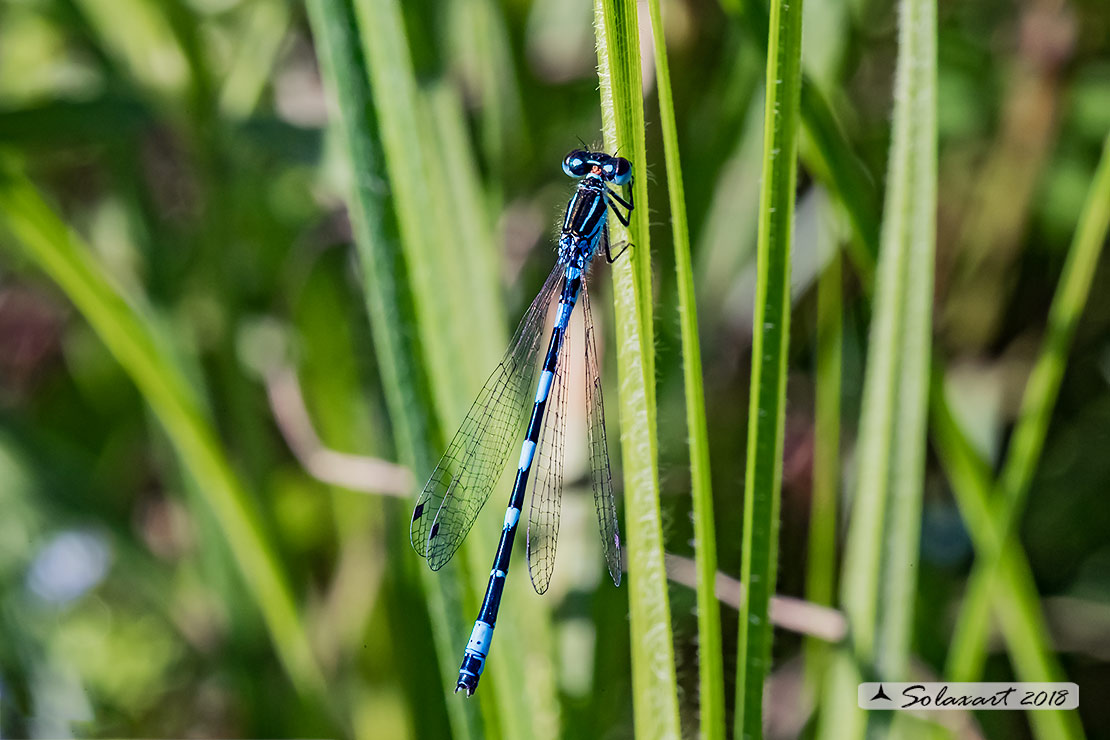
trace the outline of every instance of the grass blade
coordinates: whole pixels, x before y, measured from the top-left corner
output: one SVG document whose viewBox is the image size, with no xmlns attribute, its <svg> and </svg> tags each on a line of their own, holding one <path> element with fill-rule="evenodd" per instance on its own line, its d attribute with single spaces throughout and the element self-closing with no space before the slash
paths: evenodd
<svg viewBox="0 0 1110 740">
<path fill-rule="evenodd" d="M 980 675 L 985 658 L 990 598 L 1004 559 L 1008 548 L 1014 544 L 1014 532 L 1026 501 L 1062 380 L 1070 348 L 1110 226 L 1110 140 L 1109 136 L 1104 146 L 1102 159 L 1087 199 L 1049 314 L 1047 334 L 1027 383 L 1018 420 L 1000 477 L 994 501 L 994 536 L 982 538 L 986 548 L 977 551 L 979 557 L 969 581 L 968 591 L 957 622 L 954 641 L 949 657 L 948 672 L 956 680 L 973 680 Z"/>
<path fill-rule="evenodd" d="M 918 539 L 919 502 L 923 484 L 926 388 L 928 379 L 936 185 L 935 72 L 935 7 L 932 0 L 902 0 L 899 57 L 896 77 L 894 127 L 881 251 L 876 276 L 876 294 L 861 418 L 858 485 L 846 560 L 844 599 L 855 632 L 857 657 L 881 676 L 905 675 L 914 580 L 911 569 Z"/>
<path fill-rule="evenodd" d="M 1002 626 L 1007 647 L 1014 659 L 1015 669 L 1024 680 L 1042 680 L 1046 676 L 1064 676 L 1063 672 L 1053 655 L 1039 611 L 1038 598 L 1027 562 L 1020 551 L 1009 547 L 1004 556 L 1009 562 L 1000 570 L 1006 595 L 996 598 L 1005 598 L 1009 604 Z M 990 516 L 987 508 L 991 486 L 989 467 L 968 442 L 963 431 L 953 419 L 945 394 L 934 392 L 930 398 L 932 434 L 946 472 L 952 484 L 961 513 L 973 538 L 990 536 Z M 1039 713 L 1031 717 L 1039 737 L 1082 737 L 1078 722 L 1055 713 Z M 855 266 L 866 286 L 874 269 L 865 252 L 856 254 Z M 857 243 L 868 244 L 867 232 L 860 227 L 871 219 L 851 218 Z M 932 385 L 943 386 L 942 369 L 939 363 L 934 366 Z M 838 737 L 846 731 L 845 719 L 828 723 L 838 729 L 833 736 Z M 959 675 L 978 675 L 973 671 L 962 669 L 956 672 L 948 671 L 949 678 Z M 964 638 L 957 636 L 952 655 L 964 653 L 958 644 Z M 845 668 L 842 663 L 837 669 L 843 677 Z M 845 142 L 839 141 L 834 149 L 842 149 Z M 807 113 L 803 94 L 803 117 Z"/>
<path fill-rule="evenodd" d="M 319 62 L 332 106 L 331 120 L 351 167 L 351 191 L 347 201 L 357 250 L 363 264 L 364 290 L 386 396 L 400 458 L 407 464 L 420 465 L 434 454 L 425 449 L 435 427 L 428 396 L 420 394 L 427 382 L 405 382 L 406 378 L 425 378 L 419 366 L 419 348 L 413 337 L 401 328 L 414 313 L 404 289 L 405 264 L 385 226 L 392 222 L 384 182 L 384 157 L 372 104 L 349 1 L 337 2 L 310 0 L 308 10 Z"/>
<path fill-rule="evenodd" d="M 456 320 L 458 307 L 467 305 L 465 282 L 451 278 L 441 260 L 442 243 L 437 232 L 437 212 L 429 212 L 429 204 L 433 202 L 429 185 L 439 173 L 427 154 L 422 96 L 413 71 L 400 4 L 394 0 L 354 0 L 358 29 L 379 124 L 385 168 L 393 198 L 394 210 L 412 293 L 421 345 L 440 419 L 461 419 L 471 396 L 466 374 L 455 371 L 460 358 L 473 358 L 473 353 L 467 351 L 466 336 L 459 336 L 460 322 Z M 476 316 L 471 321 L 485 323 L 490 317 Z"/>
<path fill-rule="evenodd" d="M 878 198 L 876 186 L 868 171 L 847 140 L 830 105 L 820 91 L 820 86 L 811 83 L 803 74 L 804 82 L 801 92 L 800 111 L 806 137 L 801 141 L 800 156 L 808 171 L 827 186 L 845 208 L 855 236 L 849 244 L 849 250 L 862 283 L 869 287 L 879 246 Z M 733 0 L 725 4 L 726 8 L 738 13 L 742 19 L 742 25 L 751 39 L 766 52 L 769 21 L 765 4 L 759 0 Z"/>
<path fill-rule="evenodd" d="M 717 564 L 709 449 L 694 282 L 678 138 L 660 5 L 659 0 L 649 0 L 658 93 L 675 255 L 683 361 L 683 371 L 689 445 L 697 579 L 696 592 L 698 621 L 699 671 L 699 700 L 701 737 L 711 740 L 725 736 L 725 710 L 720 613 L 714 588 Z"/>
<path fill-rule="evenodd" d="M 650 248 L 646 180 L 646 150 L 636 3 L 628 0 L 599 0 L 595 5 L 595 31 L 597 38 L 603 131 L 606 150 L 619 152 L 630 159 L 637 177 L 634 187 L 636 206 L 629 231 L 613 222 L 613 241 L 631 239 L 636 246 L 612 267 L 625 505 L 625 534 L 631 628 L 632 672 L 635 732 L 638 737 L 678 738 L 680 734 L 672 635 L 659 501 Z"/>
<path fill-rule="evenodd" d="M 817 292 L 816 386 L 813 479 L 807 563 L 806 591 L 808 601 L 832 607 L 835 594 L 836 542 L 836 525 L 839 513 L 838 498 L 840 479 L 840 409 L 842 377 L 842 348 L 843 332 L 841 256 L 838 245 L 834 245 L 834 253 L 818 281 Z M 811 687 L 816 689 L 820 684 L 829 651 L 827 643 L 811 638 L 806 645 L 807 675 Z"/>
<path fill-rule="evenodd" d="M 874 184 L 845 139 L 826 101 L 812 85 L 804 85 L 802 97 L 802 115 L 808 138 L 803 144 L 801 155 L 807 167 L 830 188 L 846 209 L 854 235 L 851 252 L 856 271 L 866 290 L 871 291 L 878 240 L 877 218 L 875 212 Z M 1051 667 L 1056 665 L 1038 621 L 1036 590 L 1026 576 L 1029 572 L 1022 553 L 1013 553 L 1015 562 L 1002 570 L 1006 586 L 1017 606 L 1010 611 L 1009 628 L 1002 631 L 1020 675 L 1025 665 L 1032 671 L 1035 666 Z M 952 482 L 965 521 L 977 494 L 982 492 L 984 507 L 990 486 L 990 473 L 984 473 L 978 488 L 973 477 L 963 484 Z M 759 30 L 765 23 L 766 14 L 761 5 L 753 0 L 739 0 L 743 15 L 748 21 L 745 26 L 756 42 L 763 43 Z M 932 409 L 934 424 L 933 438 L 941 449 L 948 443 L 936 422 L 937 414 L 950 414 L 944 394 L 934 394 Z M 833 736 L 840 737 L 850 733 L 844 719 L 825 722 L 823 717 L 822 726 L 836 728 Z M 1055 723 L 1055 713 L 1039 713 L 1032 718 L 1039 725 Z M 1057 665 L 1054 673 L 1028 673 L 1029 681 L 1040 675 L 1056 675 L 1060 671 Z M 842 677 L 850 667 L 839 663 L 837 670 Z M 963 435 L 958 426 L 950 425 L 955 434 Z M 954 475 L 951 465 L 946 463 L 949 477 Z M 958 645 L 953 655 L 965 653 Z"/>
<path fill-rule="evenodd" d="M 992 602 L 1020 680 L 1058 680 L 1065 674 L 1052 654 L 1030 569 L 1012 533 L 1026 499 L 1062 378 L 1067 355 L 1110 224 L 1110 141 L 1108 137 L 1050 312 L 1048 333 L 1026 388 L 1021 413 L 998 485 L 999 491 L 991 508 L 990 479 L 984 464 L 966 442 L 943 402 L 943 390 L 934 391 L 934 424 L 949 431 L 938 436 L 938 449 L 953 484 L 953 488 L 980 558 L 969 582 L 969 590 L 959 616 L 946 670 L 949 680 L 975 680 L 982 672 Z M 1038 738 L 1076 738 L 1084 736 L 1077 718 L 1066 713 L 1039 713 L 1030 718 Z M 934 384 L 942 390 L 943 379 L 938 379 Z"/>
<path fill-rule="evenodd" d="M 405 285 L 394 289 L 398 296 L 411 296 L 403 312 L 382 318 L 397 325 L 386 329 L 378 321 L 373 329 L 394 332 L 415 326 L 418 339 L 410 339 L 407 367 L 430 388 L 438 423 L 428 422 L 428 430 L 453 428 L 467 409 L 474 388 L 479 388 L 503 343 L 496 328 L 503 326 L 499 301 L 492 295 L 472 297 L 471 285 L 490 285 L 497 274 L 483 223 L 459 217 L 458 208 L 480 215 L 478 188 L 461 146 L 464 139 L 461 108 L 447 93 L 428 95 L 416 85 L 400 5 L 393 0 L 354 0 L 354 16 L 364 62 L 363 73 L 369 84 L 363 105 L 373 112 L 381 147 L 374 174 L 389 184 L 402 252 L 392 258 L 404 267 Z M 554 679 L 542 670 L 527 672 L 509 649 L 491 651 L 489 670 L 478 698 L 486 732 L 524 738 L 558 733 Z M 494 522 L 488 517 L 479 521 L 454 569 L 442 574 L 424 574 L 426 591 L 439 602 L 431 605 L 443 671 L 452 679 L 477 605 L 478 589 L 485 586 Z M 539 657 L 541 666 L 549 662 L 550 638 L 540 625 L 547 622 L 545 607 L 520 598 L 518 589 L 508 589 L 498 631 L 505 644 L 520 644 L 528 659 Z M 435 434 L 414 441 L 420 454 L 412 468 L 426 474 L 434 465 L 443 441 Z M 448 702 L 456 727 L 464 714 L 471 733 L 478 714 L 456 700 Z M 381 279 L 372 262 L 364 262 L 368 284 Z M 429 208 L 429 204 L 450 202 L 457 208 Z M 400 375 L 398 383 L 410 382 Z"/>
<path fill-rule="evenodd" d="M 121 294 L 86 244 L 73 235 L 24 176 L 6 170 L 0 173 L 0 224 L 22 248 L 27 257 L 60 286 L 134 382 L 164 428 L 185 470 L 192 476 L 217 521 L 270 632 L 277 655 L 299 691 L 323 706 L 327 706 L 324 677 L 311 649 L 287 579 L 241 483 L 222 451 L 222 446 L 207 417 L 204 405 L 190 384 L 153 319 Z"/>
<path fill-rule="evenodd" d="M 804 85 L 802 99 L 802 114 L 809 140 L 803 143 L 801 156 L 807 167 L 831 189 L 846 209 L 854 234 L 851 253 L 856 271 L 865 288 L 870 292 L 878 239 L 874 209 L 874 184 L 844 138 L 828 105 L 813 86 Z M 1001 570 L 1005 598 L 1012 605 L 1003 624 L 1003 634 L 1019 675 L 1031 680 L 1063 673 L 1053 655 L 1039 614 L 1038 597 L 1023 553 L 1012 549 L 1002 556 L 1010 561 Z M 944 394 L 933 394 L 931 401 L 934 439 L 953 485 L 964 521 L 975 515 L 968 513 L 977 506 L 981 509 L 980 520 L 987 520 L 986 507 L 991 485 L 989 472 L 956 472 L 952 454 L 945 455 L 942 450 L 962 441 L 972 457 L 979 455 L 968 445 L 959 426 L 954 423 L 943 425 L 937 422 L 939 416 L 951 416 Z M 1035 731 L 1042 737 L 1081 737 L 1078 723 L 1053 713 L 1039 713 L 1032 716 Z M 752 34 L 766 15 L 757 3 L 743 0 L 744 16 L 752 21 Z M 965 638 L 957 635 L 951 656 L 971 655 L 975 652 L 959 646 Z M 977 671 L 961 669 L 947 675 L 977 675 Z M 835 733 L 847 732 L 844 722 L 832 721 L 830 726 L 841 728 Z M 987 530 L 968 523 L 973 534 Z M 972 633 L 967 640 L 979 640 Z M 1059 728 L 1049 733 L 1046 728 Z"/>
<path fill-rule="evenodd" d="M 996 611 L 1019 681 L 1064 681 L 1064 673 L 1054 655 L 1040 608 L 1039 596 L 1034 585 L 1031 571 L 1022 551 L 1011 542 L 1003 551 L 999 574 L 1000 582 L 995 591 Z M 990 468 L 971 444 L 944 400 L 944 376 L 941 370 L 934 368 L 930 398 L 930 421 L 938 455 L 951 484 L 960 511 L 977 551 L 984 552 L 993 546 L 997 548 L 1000 538 L 989 506 L 991 486 Z M 1035 737 L 1045 740 L 1082 739 L 1083 733 L 1077 714 L 1070 712 L 1034 712 L 1029 717 Z M 954 677 L 961 674 L 947 673 L 946 680 L 963 680 Z M 994 546 L 986 542 L 989 537 L 995 540 Z M 950 650 L 957 650 L 958 641 Z"/>
<path fill-rule="evenodd" d="M 283 0 L 266 0 L 243 9 L 247 15 L 242 33 L 242 42 L 237 48 L 220 90 L 219 105 L 221 112 L 230 118 L 241 119 L 248 117 L 255 109 L 264 91 L 290 25 L 291 7 Z"/>
<path fill-rule="evenodd" d="M 844 564 L 842 599 L 851 625 L 855 666 L 842 657 L 830 679 L 834 694 L 843 697 L 859 679 L 858 670 L 894 681 L 906 675 L 910 645 L 924 471 L 927 394 L 930 364 L 932 286 L 935 240 L 936 177 L 936 12 L 933 0 L 902 0 L 900 7 L 899 51 L 895 81 L 893 130 L 880 254 L 875 279 L 875 295 L 857 457 L 858 481 Z M 823 730 L 832 737 L 860 737 L 867 718 L 853 707 L 842 711 L 847 716 L 823 717 Z"/>
<path fill-rule="evenodd" d="M 346 201 L 362 268 L 363 285 L 385 396 L 401 461 L 415 470 L 424 470 L 434 464 L 436 426 L 417 339 L 404 328 L 415 323 L 414 309 L 408 296 L 404 261 L 395 241 L 384 229 L 391 219 L 385 194 L 383 160 L 377 122 L 359 46 L 353 12 L 348 2 L 313 0 L 307 5 L 320 64 L 333 107 L 332 121 L 351 168 L 352 188 Z M 461 596 L 448 578 L 439 579 L 421 566 L 442 684 L 446 695 L 455 667 L 456 636 L 468 628 L 461 607 Z M 458 702 L 445 698 L 454 735 L 462 738 L 482 736 L 480 718 Z"/>
<path fill-rule="evenodd" d="M 802 1 L 774 0 L 771 4 L 767 61 L 763 159 L 757 254 L 757 282 L 753 328 L 752 365 L 745 486 L 741 580 L 748 592 L 740 610 L 735 736 L 755 739 L 762 736 L 763 682 L 769 670 L 772 630 L 768 616 L 769 602 L 775 588 L 785 415 L 787 362 L 790 320 L 790 259 L 795 202 L 801 75 Z"/>
</svg>

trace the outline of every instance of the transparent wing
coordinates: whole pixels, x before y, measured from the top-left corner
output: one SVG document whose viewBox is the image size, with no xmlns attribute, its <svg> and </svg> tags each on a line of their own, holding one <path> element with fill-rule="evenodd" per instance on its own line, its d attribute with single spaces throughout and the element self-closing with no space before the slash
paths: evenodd
<svg viewBox="0 0 1110 740">
<path fill-rule="evenodd" d="M 582 288 L 585 334 L 586 402 L 588 437 L 591 473 L 595 505 L 606 564 L 615 585 L 619 586 L 622 573 L 621 548 L 620 537 L 604 420 L 604 409 L 600 371 L 587 285 L 583 283 Z"/>
<path fill-rule="evenodd" d="M 560 285 L 564 268 L 557 263 L 521 321 L 503 359 L 484 385 L 420 495 L 414 509 L 410 527 L 410 540 L 417 553 L 426 558 L 431 569 L 436 571 L 449 561 L 465 537 L 501 474 L 514 442 L 519 438 L 549 306 Z"/>
<path fill-rule="evenodd" d="M 572 352 L 564 333 L 551 389 L 549 393 L 536 456 L 533 463 L 532 488 L 527 540 L 529 573 L 536 593 L 543 594 L 547 591 L 554 567 L 560 518 L 566 421 L 568 357 Z"/>
</svg>

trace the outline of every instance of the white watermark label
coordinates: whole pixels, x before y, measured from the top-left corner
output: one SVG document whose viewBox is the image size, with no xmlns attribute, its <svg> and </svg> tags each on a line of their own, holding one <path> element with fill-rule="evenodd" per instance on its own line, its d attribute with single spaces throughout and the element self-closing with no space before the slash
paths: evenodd
<svg viewBox="0 0 1110 740">
<path fill-rule="evenodd" d="M 876 710 L 1070 710 L 1078 708 L 1079 688 L 1076 683 L 982 682 L 870 682 L 859 684 L 857 695 L 858 705 L 861 709 Z"/>
</svg>

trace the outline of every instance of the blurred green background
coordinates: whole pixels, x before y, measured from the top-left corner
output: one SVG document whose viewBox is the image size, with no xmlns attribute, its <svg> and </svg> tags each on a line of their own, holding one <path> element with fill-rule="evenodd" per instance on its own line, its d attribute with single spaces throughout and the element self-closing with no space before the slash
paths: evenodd
<svg viewBox="0 0 1110 740">
<path fill-rule="evenodd" d="M 277 0 L 1 0 L 0 5 L 0 151 L 6 179 L 24 171 L 49 206 L 134 309 L 198 411 L 188 424 L 211 431 L 214 479 L 238 481 L 242 516 L 214 511 L 211 484 L 177 454 L 163 407 L 117 363 L 84 313 L 15 246 L 17 198 L 5 197 L 0 252 L 0 735 L 10 737 L 443 737 L 453 731 L 445 691 L 454 680 L 437 669 L 427 577 L 406 540 L 413 490 L 431 471 L 398 469 L 396 447 L 344 204 L 352 173 L 329 120 L 309 19 L 300 3 Z M 939 197 L 934 352 L 947 365 L 951 405 L 982 455 L 997 464 L 1008 438 L 1070 241 L 1110 125 L 1110 6 L 1102 0 L 944 1 L 939 4 Z M 425 211 L 481 263 L 483 311 L 502 320 L 450 348 L 460 387 L 432 390 L 446 418 L 465 408 L 552 262 L 553 233 L 572 185 L 558 167 L 567 149 L 600 139 L 592 2 L 416 0 L 403 4 L 406 38 L 427 119 L 422 153 L 445 173 Z M 720 569 L 738 574 L 765 60 L 743 13 L 707 0 L 668 0 L 663 6 L 692 238 L 711 443 Z M 1081 685 L 1081 715 L 1088 738 L 1109 737 L 1110 633 L 1110 259 L 1101 258 L 1020 528 L 1051 637 L 1068 678 Z M 607 583 L 593 525 L 580 417 L 572 417 L 559 565 L 551 593 L 534 596 L 520 567 L 510 587 L 541 628 L 522 672 L 542 676 L 555 703 L 526 718 L 539 737 L 632 737 L 626 591 Z M 848 232 L 828 193 L 803 168 L 799 181 L 778 593 L 804 597 L 813 447 L 815 279 Z M 807 0 L 803 62 L 879 191 L 887 169 L 896 11 L 888 0 Z M 667 552 L 692 557 L 689 484 L 675 283 L 652 64 L 644 57 L 649 187 L 652 196 L 662 508 Z M 933 456 L 928 462 L 914 646 L 924 676 L 941 672 L 973 552 L 945 476 Z M 775 639 L 768 737 L 808 737 L 813 728 L 800 667 L 801 637 L 781 629 Z M 857 277 L 846 269 L 842 450 L 848 491 L 870 313 Z M 670 591 L 683 730 L 697 728 L 697 639 L 693 590 L 673 583 Z M 1018 713 L 985 713 L 959 737 L 1022 738 L 1031 731 Z M 612 337 L 605 266 L 593 281 L 600 340 Z M 736 610 L 722 609 L 729 708 L 736 651 Z M 450 664 L 460 657 L 474 609 L 463 595 L 459 633 L 447 635 Z M 993 644 L 985 681 L 1015 677 L 1000 643 Z M 492 556 L 495 541 L 479 526 L 474 564 L 451 565 L 467 574 Z M 472 711 L 495 736 L 497 705 Z M 243 573 L 278 573 L 276 592 Z M 494 649 L 511 661 L 517 647 L 502 635 Z M 502 492 L 483 516 L 496 528 Z M 611 350 L 604 375 L 615 399 Z"/>
</svg>

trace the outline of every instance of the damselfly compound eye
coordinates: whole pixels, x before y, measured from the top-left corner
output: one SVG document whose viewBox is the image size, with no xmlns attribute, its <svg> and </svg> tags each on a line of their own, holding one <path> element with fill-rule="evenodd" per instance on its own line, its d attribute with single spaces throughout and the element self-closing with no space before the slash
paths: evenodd
<svg viewBox="0 0 1110 740">
<path fill-rule="evenodd" d="M 602 176 L 607 180 L 619 185 L 626 185 L 631 179 L 632 171 L 631 164 L 627 159 L 620 157 L 611 157 L 602 166 Z"/>
<path fill-rule="evenodd" d="M 563 170 L 568 176 L 578 178 L 585 176 L 589 171 L 591 166 L 589 153 L 582 150 L 573 150 L 563 159 Z"/>
</svg>

